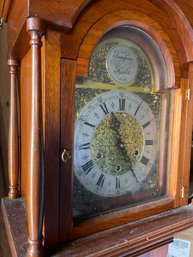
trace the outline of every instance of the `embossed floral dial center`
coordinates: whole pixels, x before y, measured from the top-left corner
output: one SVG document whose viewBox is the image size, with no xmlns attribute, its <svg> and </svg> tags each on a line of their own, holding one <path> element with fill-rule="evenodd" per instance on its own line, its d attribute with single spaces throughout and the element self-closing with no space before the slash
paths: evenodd
<svg viewBox="0 0 193 257">
<path fill-rule="evenodd" d="M 112 112 L 98 125 L 95 131 L 92 141 L 92 145 L 91 149 L 94 160 L 99 169 L 106 173 L 106 174 L 115 176 L 125 174 L 128 170 L 132 169 L 139 160 L 143 149 L 143 142 L 144 142 L 142 130 L 139 124 L 136 119 L 126 113 L 122 113 L 118 112 L 114 113 Z"/>
</svg>

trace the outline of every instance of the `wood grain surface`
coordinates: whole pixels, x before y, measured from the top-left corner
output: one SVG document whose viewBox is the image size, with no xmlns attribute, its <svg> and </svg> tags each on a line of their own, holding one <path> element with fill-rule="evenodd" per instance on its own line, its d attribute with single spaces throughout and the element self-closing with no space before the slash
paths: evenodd
<svg viewBox="0 0 193 257">
<path fill-rule="evenodd" d="M 91 254 L 95 256 L 118 256 L 122 255 L 137 256 L 171 241 L 172 235 L 176 232 L 192 225 L 193 219 L 193 211 L 192 206 L 187 206 L 191 147 L 193 98 L 187 99 L 187 90 L 193 90 L 193 67 L 191 63 L 193 59 L 192 43 L 193 39 L 193 5 L 184 0 L 156 0 L 120 1 L 102 0 L 97 1 L 81 0 L 60 0 L 56 1 L 46 0 L 5 0 L 0 6 L 0 10 L 4 9 L 3 14 L 8 23 L 8 58 L 15 58 L 21 62 L 21 82 L 20 86 L 21 102 L 21 192 L 23 198 L 12 201 L 5 199 L 2 205 L 4 218 L 13 255 L 24 254 L 24 249 L 17 248 L 17 244 L 26 246 L 28 236 L 30 248 L 28 256 L 38 257 L 42 255 L 42 228 L 45 238 L 45 248 L 64 243 L 64 247 L 48 252 L 48 256 L 87 256 Z M 119 25 L 126 25 L 133 26 L 146 32 L 159 46 L 166 64 L 168 81 L 163 85 L 157 85 L 156 90 L 162 93 L 164 101 L 161 129 L 166 131 L 160 149 L 160 185 L 166 173 L 167 180 L 165 197 L 156 201 L 147 202 L 134 208 L 126 209 L 85 220 L 77 224 L 73 223 L 72 212 L 72 174 L 73 158 L 65 165 L 60 159 L 63 149 L 73 152 L 74 107 L 74 87 L 76 76 L 88 78 L 89 61 L 95 46 L 106 32 Z M 24 228 L 26 236 L 25 240 L 15 230 L 13 224 L 17 216 L 24 217 L 29 226 Z M 152 59 L 153 66 L 159 65 L 153 56 L 151 50 L 146 46 L 145 50 Z M 17 149 L 17 143 L 10 141 L 10 149 Z M 43 40 L 44 45 L 41 51 L 41 40 L 43 29 L 45 33 Z M 159 78 L 159 69 L 155 70 L 155 74 Z M 26 207 L 29 218 L 26 218 Z M 27 200 L 27 208 L 23 203 Z M 42 227 L 42 219 L 46 219 Z M 66 242 L 73 239 L 73 243 Z M 11 209 L 15 211 L 12 216 Z M 15 112 L 12 107 L 11 113 Z"/>
</svg>

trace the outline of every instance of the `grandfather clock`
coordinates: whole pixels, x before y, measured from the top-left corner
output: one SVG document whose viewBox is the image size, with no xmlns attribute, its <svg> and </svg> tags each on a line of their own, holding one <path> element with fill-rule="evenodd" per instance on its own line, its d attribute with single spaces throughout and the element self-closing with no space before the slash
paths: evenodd
<svg viewBox="0 0 193 257">
<path fill-rule="evenodd" d="M 73 256 L 137 256 L 150 250 L 171 242 L 174 234 L 193 225 L 193 207 L 188 202 L 192 124 L 192 113 L 193 53 L 192 4 L 186 1 L 160 0 L 118 1 L 102 0 L 95 1 L 77 0 L 70 1 L 66 0 L 53 1 L 49 0 L 11 1 L 5 0 L 1 4 L 4 19 L 8 24 L 8 64 L 10 68 L 10 83 L 11 87 L 9 141 L 9 197 L 2 200 L 2 209 L 13 256 Z"/>
</svg>

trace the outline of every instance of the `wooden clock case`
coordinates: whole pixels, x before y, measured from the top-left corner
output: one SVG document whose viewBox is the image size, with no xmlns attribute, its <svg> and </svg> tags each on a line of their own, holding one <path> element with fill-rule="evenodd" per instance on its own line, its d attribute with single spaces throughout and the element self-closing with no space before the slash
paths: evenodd
<svg viewBox="0 0 193 257">
<path fill-rule="evenodd" d="M 66 0 L 53 1 L 49 0 L 13 1 L 2 1 L 0 6 L 4 18 L 8 23 L 8 64 L 10 68 L 11 97 L 10 102 L 9 157 L 9 197 L 2 200 L 2 208 L 13 256 L 25 256 L 27 247 L 27 256 L 43 256 L 43 244 L 47 250 L 53 247 L 59 256 L 130 256 L 136 256 L 149 250 L 170 242 L 174 233 L 191 226 L 193 221 L 193 208 L 188 203 L 188 197 L 192 125 L 192 105 L 193 55 L 192 48 L 193 30 L 191 26 L 193 19 L 188 8 L 193 11 L 193 5 L 184 1 L 161 0 L 117 1 L 101 0 L 97 1 L 79 0 L 70 1 Z M 72 217 L 72 164 L 73 158 L 69 158 L 66 164 L 60 159 L 64 148 L 72 152 L 73 146 L 74 120 L 74 85 L 77 76 L 87 77 L 89 61 L 94 47 L 103 35 L 111 29 L 121 25 L 126 25 L 139 28 L 151 36 L 159 47 L 166 63 L 168 80 L 166 85 L 161 85 L 159 91 L 170 90 L 171 98 L 171 104 L 169 140 L 169 146 L 167 150 L 167 196 L 158 201 L 151 202 L 131 208 L 83 221 L 79 224 L 74 223 Z M 16 227 L 11 226 L 14 220 L 13 216 L 26 218 L 25 234 L 16 235 Z M 60 250 L 56 250 L 57 245 L 65 244 Z M 28 247 L 26 242 L 28 233 Z"/>
</svg>

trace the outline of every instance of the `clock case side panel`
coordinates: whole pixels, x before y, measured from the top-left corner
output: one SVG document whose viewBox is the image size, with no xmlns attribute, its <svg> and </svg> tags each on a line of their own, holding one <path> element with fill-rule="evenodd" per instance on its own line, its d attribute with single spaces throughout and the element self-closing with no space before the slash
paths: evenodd
<svg viewBox="0 0 193 257">
<path fill-rule="evenodd" d="M 69 158 L 61 160 L 60 185 L 60 242 L 64 241 L 68 236 L 73 227 L 72 209 L 73 173 L 73 152 L 74 146 L 73 148 L 74 126 L 74 88 L 76 76 L 76 62 L 73 60 L 69 60 L 62 58 L 61 61 L 61 153 L 67 151 L 69 154 Z"/>
<path fill-rule="evenodd" d="M 61 112 L 60 105 L 60 59 L 61 51 L 60 40 L 61 36 L 58 32 L 47 30 L 46 32 L 44 52 L 43 55 L 43 65 L 42 69 L 43 85 L 43 114 L 44 156 L 44 202 L 44 235 L 45 245 L 55 245 L 59 243 L 59 196 L 60 162 L 60 110 Z"/>
<path fill-rule="evenodd" d="M 189 197 L 189 200 L 193 201 L 192 200 L 190 193 L 190 183 L 191 179 L 190 177 L 191 167 L 191 163 L 192 143 L 192 127 L 193 107 L 193 99 L 192 95 L 193 89 L 193 62 L 187 64 L 188 74 L 188 79 L 186 79 L 182 81 L 186 81 L 185 88 L 186 101 L 186 104 L 184 104 L 184 108 L 185 112 L 183 125 L 182 130 L 185 136 L 184 142 L 183 147 L 184 145 L 184 151 L 183 151 L 185 158 L 183 165 L 184 171 L 182 188 L 184 188 L 184 196 L 185 196 L 182 200 L 182 204 L 186 204 L 186 198 Z M 188 92 L 190 93 L 189 98 L 188 97 Z"/>
<path fill-rule="evenodd" d="M 171 167 L 167 167 L 171 170 L 170 177 L 170 186 L 169 184 L 170 194 L 175 200 L 174 205 L 176 207 L 182 206 L 188 204 L 189 190 L 190 163 L 191 157 L 192 130 L 192 123 L 191 123 L 193 108 L 193 101 L 192 96 L 188 95 L 189 90 L 192 92 L 192 81 L 193 77 L 192 68 L 192 63 L 186 64 L 186 71 L 187 77 L 181 78 L 181 85 L 180 89 L 175 90 L 171 92 L 172 109 L 171 118 L 173 125 L 171 128 L 169 141 L 173 144 L 172 151 L 169 153 L 171 161 L 167 164 Z"/>
<path fill-rule="evenodd" d="M 27 197 L 27 187 L 28 189 L 27 183 L 27 179 L 29 175 L 28 173 L 29 167 L 28 168 L 29 158 L 29 139 L 28 134 L 27 134 L 30 128 L 30 118 L 29 120 L 31 109 L 30 111 L 29 103 L 29 99 L 31 99 L 30 84 L 31 86 L 31 50 L 29 50 L 21 61 L 20 71 L 21 75 L 20 80 L 20 97 L 21 119 L 21 195 L 26 201 Z"/>
</svg>

